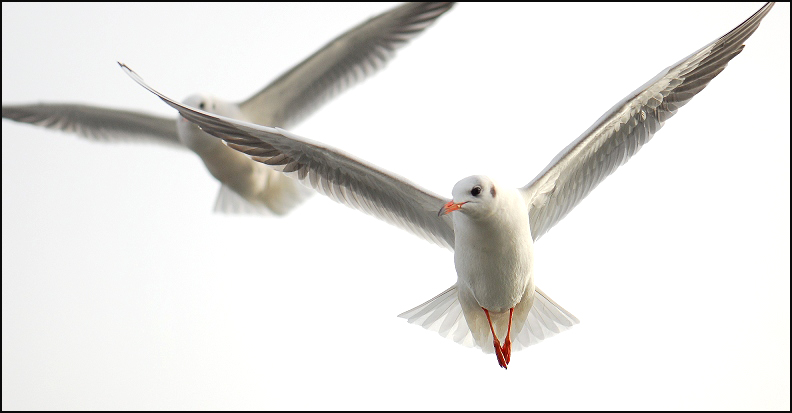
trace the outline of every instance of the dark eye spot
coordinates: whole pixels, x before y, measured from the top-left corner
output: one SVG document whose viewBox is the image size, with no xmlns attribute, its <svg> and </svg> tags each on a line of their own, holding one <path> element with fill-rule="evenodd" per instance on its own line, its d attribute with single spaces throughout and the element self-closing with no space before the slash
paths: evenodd
<svg viewBox="0 0 792 413">
<path fill-rule="evenodd" d="M 482 188 L 479 186 L 474 186 L 471 190 L 471 195 L 476 196 L 480 195 Z"/>
<path fill-rule="evenodd" d="M 199 107 L 201 110 L 205 109 L 205 103 L 203 102 L 202 101 L 199 105 Z"/>
<path fill-rule="evenodd" d="M 496 195 L 496 191 L 494 186 L 492 186 L 490 192 L 492 197 L 494 198 Z"/>
</svg>

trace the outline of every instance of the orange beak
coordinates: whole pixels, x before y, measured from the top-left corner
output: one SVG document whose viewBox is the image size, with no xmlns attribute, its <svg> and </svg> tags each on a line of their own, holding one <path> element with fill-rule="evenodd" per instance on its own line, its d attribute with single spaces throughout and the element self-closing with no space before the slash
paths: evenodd
<svg viewBox="0 0 792 413">
<path fill-rule="evenodd" d="M 466 201 L 467 202 L 454 203 L 453 200 L 447 203 L 439 210 L 438 215 L 439 216 L 445 215 L 451 212 L 461 209 L 462 205 L 468 202 Z"/>
</svg>

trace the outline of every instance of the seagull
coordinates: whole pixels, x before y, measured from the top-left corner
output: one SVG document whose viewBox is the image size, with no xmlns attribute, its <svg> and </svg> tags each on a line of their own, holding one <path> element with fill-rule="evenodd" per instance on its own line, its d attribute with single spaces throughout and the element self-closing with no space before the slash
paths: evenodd
<svg viewBox="0 0 792 413">
<path fill-rule="evenodd" d="M 442 336 L 481 348 L 485 353 L 495 353 L 500 367 L 507 368 L 513 352 L 568 329 L 578 322 L 577 318 L 553 301 L 533 281 L 533 244 L 562 219 L 603 180 L 636 153 L 677 110 L 708 85 L 744 47 L 745 40 L 750 37 L 773 6 L 770 2 L 733 30 L 664 70 L 615 105 L 587 130 L 564 149 L 528 184 L 520 188 L 503 187 L 493 178 L 481 175 L 464 178 L 453 186 L 451 200 L 435 194 L 397 175 L 319 142 L 303 138 L 283 129 L 256 125 L 215 115 L 178 103 L 150 87 L 126 65 L 119 63 L 126 73 L 204 131 L 225 141 L 228 146 L 294 177 L 328 197 L 408 230 L 453 251 L 457 283 L 430 300 L 400 315 L 408 321 L 439 332 Z"/>
<path fill-rule="evenodd" d="M 405 3 L 364 22 L 336 38 L 263 89 L 242 102 L 229 102 L 204 94 L 193 94 L 184 100 L 184 104 L 228 117 L 260 124 L 291 128 L 326 102 L 347 88 L 379 70 L 392 58 L 397 50 L 419 34 L 452 7 L 453 3 Z M 76 104 L 41 103 L 25 105 L 2 105 L 3 118 L 73 133 L 95 140 L 120 140 L 151 141 L 191 150 L 200 157 L 211 174 L 222 184 L 215 203 L 215 211 L 229 213 L 285 214 L 313 193 L 306 187 L 262 164 L 250 161 L 246 156 L 227 147 L 182 118 L 166 118 L 137 112 Z"/>
</svg>

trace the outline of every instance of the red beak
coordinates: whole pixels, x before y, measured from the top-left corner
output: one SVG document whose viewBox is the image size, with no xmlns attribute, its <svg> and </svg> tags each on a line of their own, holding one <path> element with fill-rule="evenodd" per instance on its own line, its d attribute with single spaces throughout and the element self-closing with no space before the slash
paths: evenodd
<svg viewBox="0 0 792 413">
<path fill-rule="evenodd" d="M 454 203 L 453 200 L 447 203 L 439 210 L 438 215 L 439 216 L 445 215 L 451 212 L 461 209 L 462 205 L 466 203 L 467 201 L 466 202 Z"/>
</svg>

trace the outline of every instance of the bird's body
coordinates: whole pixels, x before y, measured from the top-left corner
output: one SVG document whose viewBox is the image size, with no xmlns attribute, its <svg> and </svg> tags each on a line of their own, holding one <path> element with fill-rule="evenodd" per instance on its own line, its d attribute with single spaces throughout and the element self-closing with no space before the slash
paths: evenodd
<svg viewBox="0 0 792 413">
<path fill-rule="evenodd" d="M 311 194 L 310 190 L 294 180 L 259 163 L 251 162 L 249 158 L 240 152 L 232 150 L 212 136 L 204 132 L 194 124 L 179 116 L 177 124 L 179 142 L 198 155 L 211 175 L 224 185 L 217 197 L 216 209 L 225 212 L 255 212 L 260 213 L 273 212 L 279 216 L 287 213 Z M 196 107 L 205 107 L 208 111 L 223 116 L 255 123 L 237 104 L 203 94 L 194 94 L 184 100 L 185 104 Z M 276 120 L 271 116 L 265 116 L 262 120 L 266 122 Z"/>
<path fill-rule="evenodd" d="M 454 263 L 458 278 L 457 287 L 463 312 L 477 344 L 483 348 L 490 334 L 489 325 L 480 308 L 487 309 L 493 318 L 493 326 L 497 334 L 503 337 L 508 329 L 508 311 L 522 302 L 521 308 L 529 309 L 534 293 L 533 270 L 533 247 L 527 210 L 522 197 L 516 189 L 497 186 L 490 178 L 483 176 L 473 176 L 460 181 L 454 188 L 454 201 L 464 203 L 457 212 L 452 214 L 455 237 Z M 470 195 L 469 188 L 481 188 L 477 196 Z"/>
<path fill-rule="evenodd" d="M 515 191 L 508 208 L 504 207 L 485 217 L 473 217 L 460 213 L 453 216 L 455 235 L 455 252 L 454 261 L 460 284 L 469 288 L 480 305 L 494 312 L 503 312 L 514 306 L 520 299 L 525 288 L 532 278 L 533 262 L 533 242 L 530 236 L 530 229 L 525 205 Z M 501 191 L 498 198 L 505 198 L 509 192 Z"/>
<path fill-rule="evenodd" d="M 430 192 L 396 175 L 323 144 L 300 137 L 282 129 L 259 126 L 219 117 L 180 104 L 149 87 L 128 67 L 121 65 L 133 79 L 174 108 L 184 117 L 253 159 L 291 174 L 329 197 L 409 230 L 453 251 L 458 283 L 434 298 L 400 316 L 461 343 L 480 346 L 485 352 L 495 352 L 502 368 L 509 363 L 513 343 L 516 350 L 568 329 L 579 321 L 548 297 L 534 282 L 533 243 L 555 225 L 612 172 L 638 152 L 676 111 L 709 84 L 744 47 L 743 43 L 757 28 L 773 5 L 767 4 L 733 30 L 661 72 L 606 112 L 596 123 L 564 149 L 525 187 L 514 189 L 502 187 L 486 176 L 476 175 L 461 180 L 453 187 L 451 201 Z"/>
</svg>

